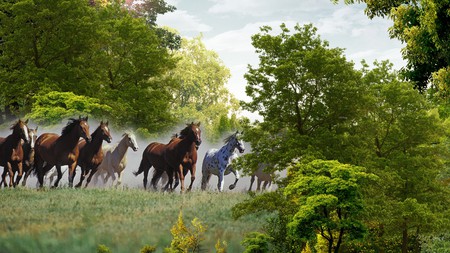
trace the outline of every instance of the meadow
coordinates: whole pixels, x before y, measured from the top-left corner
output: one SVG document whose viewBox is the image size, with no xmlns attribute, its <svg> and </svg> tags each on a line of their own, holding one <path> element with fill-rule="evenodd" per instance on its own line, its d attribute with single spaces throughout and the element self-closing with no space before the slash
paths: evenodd
<svg viewBox="0 0 450 253">
<path fill-rule="evenodd" d="M 66 252 L 79 253 L 96 252 L 99 244 L 105 245 L 114 253 L 127 252 L 139 252 L 144 245 L 152 245 L 157 247 L 157 252 L 162 252 L 164 248 L 169 246 L 172 239 L 170 229 L 176 222 L 181 209 L 186 227 L 192 227 L 191 222 L 196 216 L 207 228 L 202 246 L 205 252 L 215 252 L 214 245 L 218 239 L 227 242 L 228 252 L 241 252 L 245 249 L 240 244 L 246 233 L 253 231 L 260 231 L 265 217 L 257 216 L 249 216 L 234 221 L 231 216 L 231 207 L 249 197 L 246 193 L 195 191 L 186 194 L 174 193 L 151 192 L 140 189 L 76 189 L 66 188 L 52 189 L 44 188 L 40 190 L 26 188 L 0 189 L 0 253 L 37 253 Z"/>
</svg>

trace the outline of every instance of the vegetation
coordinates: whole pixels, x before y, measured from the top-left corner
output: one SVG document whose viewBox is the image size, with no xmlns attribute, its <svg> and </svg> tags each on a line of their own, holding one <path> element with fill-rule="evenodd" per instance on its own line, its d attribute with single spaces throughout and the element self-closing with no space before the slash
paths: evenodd
<svg viewBox="0 0 450 253">
<path fill-rule="evenodd" d="M 244 248 L 239 244 L 245 233 L 255 230 L 259 232 L 261 224 L 257 217 L 253 217 L 240 221 L 234 221 L 231 217 L 230 208 L 235 204 L 246 199 L 247 195 L 240 193 L 225 193 L 221 194 L 206 192 L 194 192 L 182 195 L 138 190 L 92 189 L 78 190 L 65 188 L 56 190 L 45 190 L 38 191 L 30 189 L 19 188 L 0 190 L 1 199 L 0 208 L 0 247 L 3 252 L 61 252 L 61 248 L 68 252 L 97 252 L 101 244 L 105 246 L 113 253 L 128 252 L 139 252 L 147 245 L 153 245 L 157 248 L 155 252 L 162 252 L 165 247 L 170 247 L 172 239 L 171 229 L 179 220 L 180 208 L 184 214 L 183 219 L 192 220 L 197 217 L 208 230 L 203 236 L 202 247 L 213 253 L 217 240 L 226 241 L 229 252 L 242 252 Z"/>
</svg>

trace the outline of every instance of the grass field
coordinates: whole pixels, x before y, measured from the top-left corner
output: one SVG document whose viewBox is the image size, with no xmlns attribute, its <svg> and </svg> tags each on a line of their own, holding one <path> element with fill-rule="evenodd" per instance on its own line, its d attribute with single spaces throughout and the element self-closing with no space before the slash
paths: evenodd
<svg viewBox="0 0 450 253">
<path fill-rule="evenodd" d="M 236 221 L 231 218 L 231 207 L 249 197 L 243 193 L 193 192 L 184 194 L 172 193 L 151 192 L 138 189 L 85 189 L 81 190 L 65 188 L 51 190 L 47 189 L 41 190 L 22 188 L 0 190 L 0 253 L 13 253 L 31 252 L 35 253 L 66 252 L 80 253 L 95 252 L 99 244 L 104 244 L 114 253 L 125 253 L 138 252 L 145 245 L 157 246 L 157 252 L 162 252 L 164 247 L 169 246 L 172 239 L 170 229 L 176 222 L 180 209 L 182 209 L 184 222 L 189 227 L 193 218 L 197 217 L 207 228 L 203 245 L 205 252 L 215 252 L 214 245 L 218 239 L 227 241 L 228 246 L 228 252 L 241 252 L 245 249 L 239 244 L 247 232 L 260 230 L 263 223 L 264 218 L 255 216 L 246 217 Z"/>
</svg>

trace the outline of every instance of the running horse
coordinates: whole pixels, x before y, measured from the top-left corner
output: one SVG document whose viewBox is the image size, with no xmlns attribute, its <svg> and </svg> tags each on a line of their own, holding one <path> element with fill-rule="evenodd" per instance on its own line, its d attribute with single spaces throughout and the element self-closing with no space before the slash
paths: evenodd
<svg viewBox="0 0 450 253">
<path fill-rule="evenodd" d="M 200 122 L 196 124 L 192 122 L 192 123 L 187 125 L 181 132 L 182 138 L 177 138 L 168 144 L 166 146 L 163 152 L 163 156 L 165 161 L 165 166 L 168 177 L 168 182 L 165 188 L 167 190 L 170 185 L 170 190 L 173 190 L 179 184 L 177 184 L 172 188 L 174 173 L 176 178 L 180 180 L 181 186 L 181 192 L 184 192 L 185 189 L 184 184 L 184 178 L 183 163 L 189 156 L 189 152 L 197 148 L 202 143 L 201 137 Z M 191 174 L 191 182 L 190 189 L 192 186 L 193 182 L 195 179 L 195 174 Z M 192 166 L 192 171 L 195 171 L 196 163 L 196 158 L 195 163 L 191 164 Z"/>
<path fill-rule="evenodd" d="M 38 127 L 34 128 L 36 129 L 28 128 L 28 130 L 30 141 L 29 143 L 25 142 L 23 142 L 22 146 L 24 154 L 24 157 L 22 163 L 23 170 L 24 176 L 22 182 L 22 186 L 26 186 L 26 182 L 28 177 L 31 173 L 33 171 L 34 159 L 34 147 L 37 139 L 37 135 Z M 16 181 L 19 182 L 20 178 Z"/>
<path fill-rule="evenodd" d="M 18 176 L 22 177 L 23 170 L 22 165 L 23 155 L 22 140 L 28 143 L 29 141 L 28 127 L 27 126 L 28 120 L 24 121 L 19 119 L 11 128 L 12 132 L 11 134 L 4 138 L 0 138 L 0 166 L 3 166 L 5 171 L 7 170 L 9 172 L 10 180 L 9 186 L 16 186 L 20 178 L 14 182 L 14 176 L 16 171 L 18 171 Z M 6 173 L 3 172 L 2 179 L 6 187 Z"/>
<path fill-rule="evenodd" d="M 180 135 L 176 134 L 173 136 L 168 144 L 164 144 L 157 142 L 153 142 L 149 144 L 143 152 L 141 161 L 138 170 L 132 173 L 137 177 L 140 173 L 144 172 L 144 177 L 143 182 L 145 190 L 147 186 L 147 181 L 148 173 L 151 167 L 154 166 L 153 176 L 151 182 L 153 189 L 156 190 L 157 188 L 156 186 L 158 181 L 163 175 L 167 175 L 166 170 L 166 163 L 164 157 L 164 152 L 167 145 L 179 139 L 183 139 L 188 133 L 188 128 L 184 128 L 180 133 Z M 191 175 L 191 181 L 187 191 L 191 191 L 195 179 L 197 156 L 197 151 L 200 146 L 196 144 L 195 146 L 191 146 L 191 148 L 185 155 L 182 162 L 183 170 L 183 176 L 185 177 L 189 171 Z M 168 177 L 166 181 L 168 184 Z"/>
<path fill-rule="evenodd" d="M 218 182 L 217 187 L 220 192 L 223 192 L 224 175 L 228 174 L 232 171 L 235 175 L 235 182 L 231 185 L 229 187 L 230 190 L 234 189 L 239 179 L 239 174 L 237 170 L 234 170 L 232 166 L 229 166 L 232 160 L 237 158 L 237 156 L 234 152 L 236 148 L 242 154 L 245 150 L 244 143 L 239 138 L 242 133 L 237 132 L 231 135 L 224 140 L 225 145 L 218 149 L 211 149 L 206 152 L 202 165 L 202 182 L 201 189 L 205 190 L 212 174 L 218 176 Z"/>
<path fill-rule="evenodd" d="M 80 182 L 74 187 L 78 187 L 77 188 L 81 186 L 85 178 L 89 173 L 86 183 L 85 187 L 87 187 L 91 180 L 93 175 L 96 173 L 99 166 L 102 162 L 104 157 L 102 146 L 103 141 L 111 143 L 112 138 L 108 126 L 108 122 L 104 123 L 102 120 L 100 124 L 97 128 L 91 135 L 92 141 L 88 144 L 83 138 L 78 142 L 79 154 L 77 161 L 77 165 L 80 166 L 81 170 Z"/>
<path fill-rule="evenodd" d="M 53 187 L 57 187 L 62 176 L 61 166 L 68 165 L 69 167 L 69 187 L 72 187 L 79 154 L 78 144 L 80 137 L 84 139 L 89 143 L 92 140 L 89 132 L 88 117 L 83 118 L 79 116 L 79 119 L 75 119 L 71 118 L 67 124 L 62 130 L 61 135 L 50 133 L 44 133 L 36 140 L 35 149 L 35 165 L 34 163 L 35 172 L 38 177 L 39 187 L 43 187 L 44 175 L 54 166 L 56 166 L 58 177 Z"/>
</svg>

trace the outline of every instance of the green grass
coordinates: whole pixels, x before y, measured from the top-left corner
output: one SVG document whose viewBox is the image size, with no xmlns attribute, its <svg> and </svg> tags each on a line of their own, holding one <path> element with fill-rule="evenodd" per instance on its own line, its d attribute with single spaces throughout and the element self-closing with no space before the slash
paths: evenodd
<svg viewBox="0 0 450 253">
<path fill-rule="evenodd" d="M 110 248 L 112 253 L 129 252 L 138 252 L 145 245 L 152 245 L 157 246 L 157 252 L 162 252 L 163 248 L 169 246 L 172 239 L 170 229 L 176 222 L 181 208 L 185 224 L 189 226 L 192 219 L 197 216 L 207 228 L 203 248 L 208 252 L 214 252 L 214 245 L 218 239 L 228 241 L 228 252 L 241 252 L 245 249 L 239 244 L 247 232 L 260 230 L 263 223 L 263 218 L 255 216 L 246 217 L 236 221 L 231 218 L 231 207 L 249 197 L 242 193 L 194 192 L 184 194 L 172 193 L 150 192 L 138 189 L 117 190 L 113 189 L 86 189 L 80 190 L 67 188 L 51 190 L 47 189 L 41 190 L 20 188 L 0 190 L 0 253 L 12 252 L 16 253 L 29 252 L 37 253 L 64 252 L 96 252 L 98 244 L 103 244 Z"/>
</svg>

